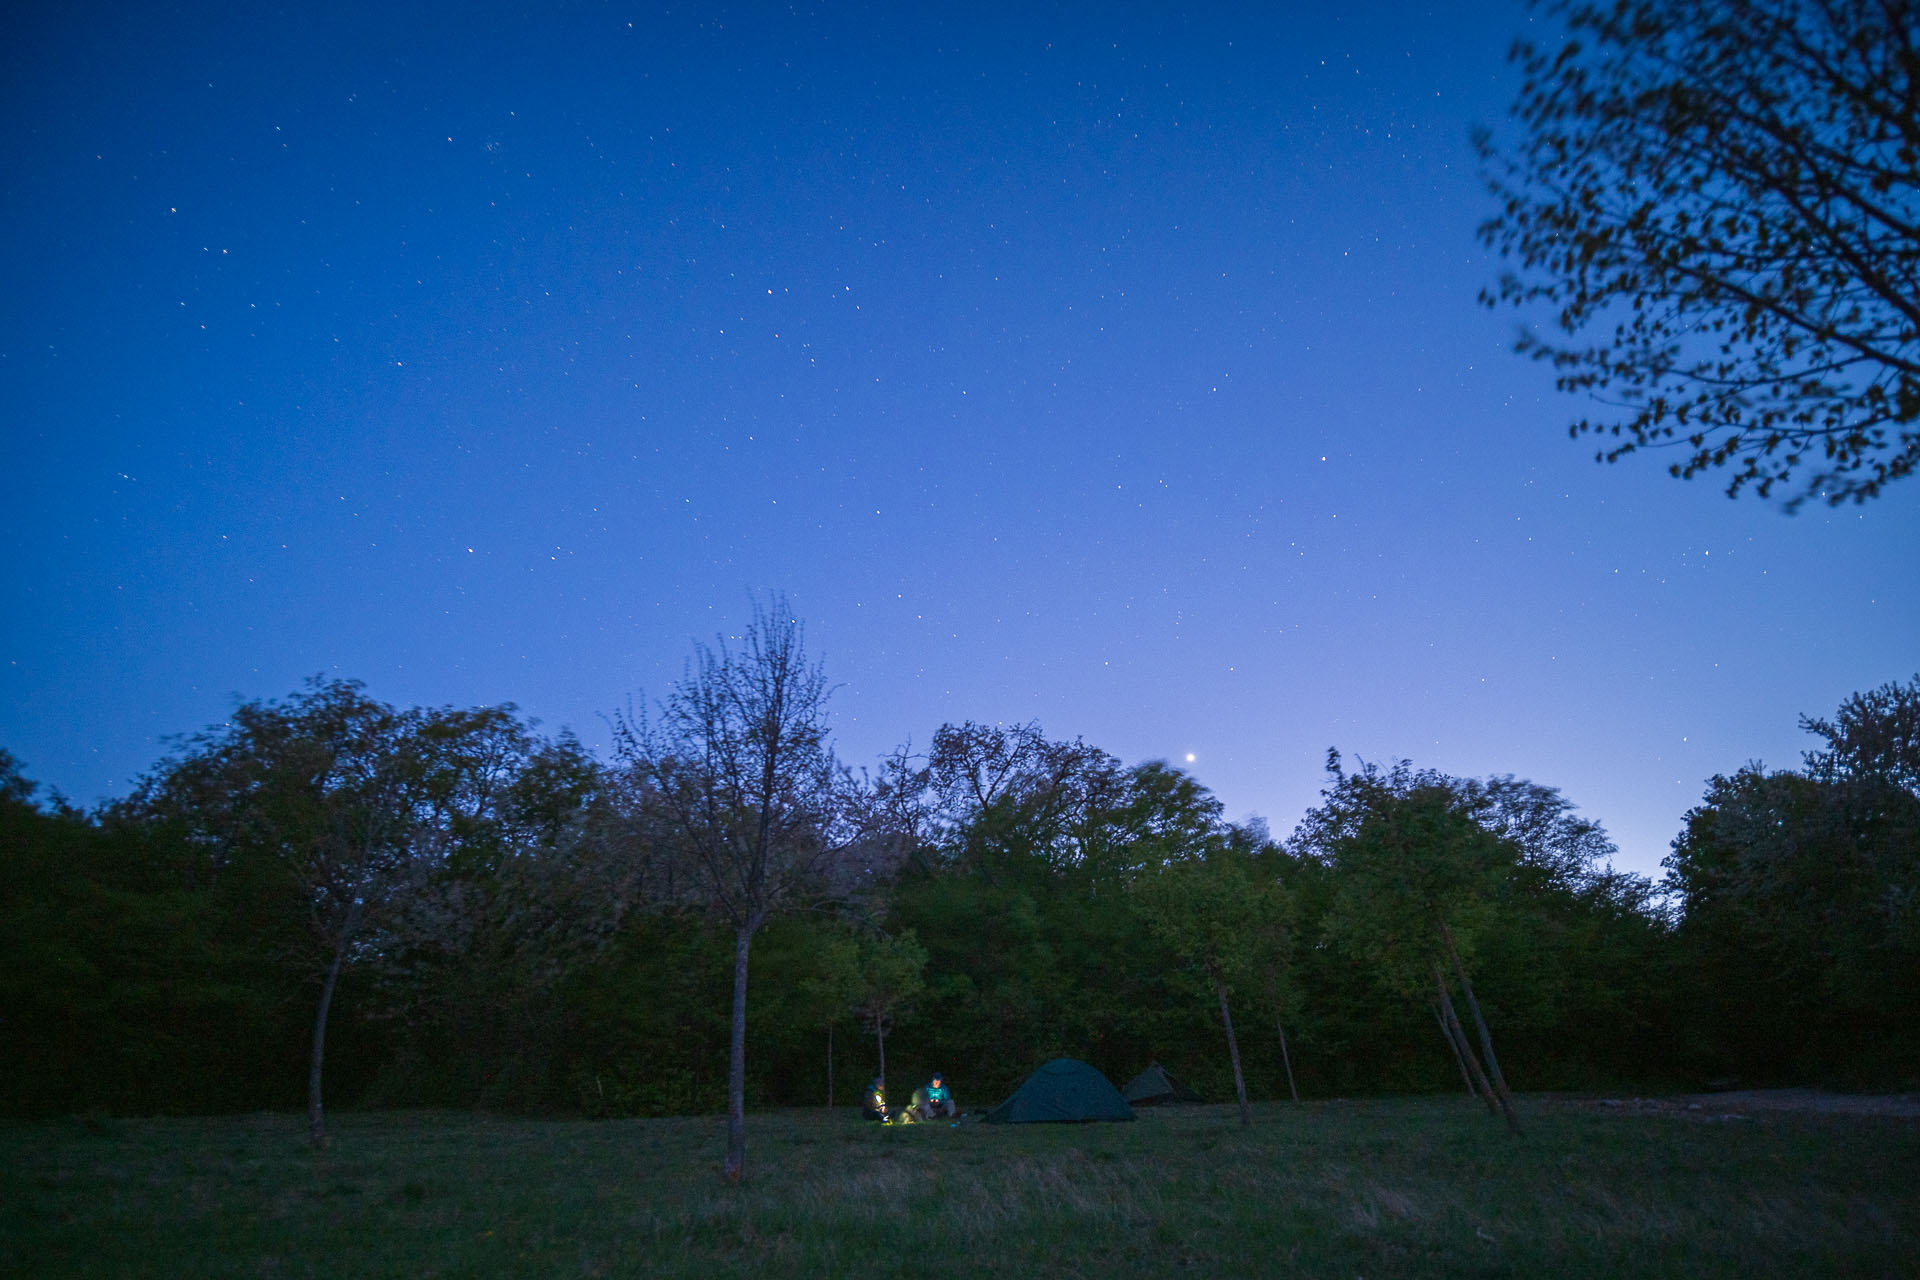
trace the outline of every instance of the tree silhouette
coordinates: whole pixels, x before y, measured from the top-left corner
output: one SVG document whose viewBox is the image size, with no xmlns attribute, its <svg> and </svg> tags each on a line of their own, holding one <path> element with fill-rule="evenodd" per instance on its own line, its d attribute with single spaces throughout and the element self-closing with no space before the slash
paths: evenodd
<svg viewBox="0 0 1920 1280">
<path fill-rule="evenodd" d="M 1571 435 L 1600 435 L 1607 462 L 1644 448 L 1677 448 L 1676 477 L 1730 466 L 1729 494 L 1801 486 L 1788 503 L 1866 501 L 1920 464 L 1920 72 L 1920 12 L 1907 0 L 1635 0 L 1594 4 L 1555 0 L 1541 7 L 1565 22 L 1564 42 L 1514 46 L 1525 79 L 1512 113 L 1520 136 L 1509 148 L 1483 130 L 1476 138 L 1500 212 L 1480 227 L 1481 241 L 1517 264 L 1482 301 L 1551 309 L 1559 336 L 1528 331 L 1519 348 L 1555 368 L 1561 389 L 1589 394 L 1607 408 L 1572 424 Z"/>
<path fill-rule="evenodd" d="M 728 1078 L 728 1137 L 723 1176 L 736 1182 L 744 1173 L 746 1012 L 750 950 L 755 935 L 770 917 L 812 901 L 843 896 L 871 880 L 872 859 L 884 844 L 862 841 L 861 809 L 852 780 L 834 757 L 827 740 L 826 706 L 830 690 L 822 671 L 805 653 L 801 626 L 778 596 L 755 613 L 737 649 L 721 638 L 714 649 L 697 645 L 693 662 L 652 716 L 631 713 L 614 717 L 615 750 L 634 772 L 642 795 L 688 867 L 685 892 L 728 923 L 734 932 L 734 971 Z"/>
</svg>

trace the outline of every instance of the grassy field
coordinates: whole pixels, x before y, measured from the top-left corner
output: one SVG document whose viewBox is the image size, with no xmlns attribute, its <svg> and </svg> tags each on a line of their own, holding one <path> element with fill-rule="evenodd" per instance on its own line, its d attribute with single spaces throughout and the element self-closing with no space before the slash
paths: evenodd
<svg viewBox="0 0 1920 1280">
<path fill-rule="evenodd" d="M 1529 1132 L 1517 1140 L 1459 1098 L 1261 1105 L 1247 1133 L 1227 1106 L 1144 1113 L 1139 1123 L 1080 1126 L 862 1126 L 847 1112 L 794 1111 L 750 1116 L 747 1183 L 728 1188 L 717 1179 L 723 1127 L 719 1118 L 590 1122 L 502 1119 L 451 1113 L 338 1114 L 331 1151 L 310 1155 L 293 1115 L 0 1124 L 0 1272 L 37 1277 L 703 1276 L 1239 1276 L 1920 1276 L 1920 1119 L 1780 1114 L 1725 1119 L 1710 1112 L 1645 1112 L 1550 1098 L 1523 1099 Z"/>
</svg>

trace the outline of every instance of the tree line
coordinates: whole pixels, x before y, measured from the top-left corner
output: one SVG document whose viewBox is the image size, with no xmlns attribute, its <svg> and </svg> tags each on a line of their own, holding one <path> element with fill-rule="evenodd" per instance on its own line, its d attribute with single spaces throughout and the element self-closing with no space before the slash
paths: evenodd
<svg viewBox="0 0 1920 1280">
<path fill-rule="evenodd" d="M 0 757 L 0 1036 L 6 1112 L 207 1112 L 306 1105 L 315 1141 L 325 1138 L 325 1104 L 474 1107 L 616 1116 L 729 1111 L 728 1173 L 742 1169 L 749 1107 L 849 1103 L 874 1073 L 946 1074 L 965 1103 L 997 1101 L 1042 1060 L 1070 1054 L 1123 1077 L 1156 1059 L 1214 1099 L 1250 1099 L 1460 1089 L 1518 1130 L 1515 1090 L 1791 1083 L 1912 1086 L 1920 1016 L 1920 677 L 1851 697 L 1831 719 L 1802 721 L 1820 744 L 1795 771 L 1749 766 L 1709 782 L 1656 882 L 1612 868 L 1608 835 L 1550 785 L 1329 757 L 1322 799 L 1283 840 L 1255 821 L 1234 824 L 1198 779 L 1160 760 L 1129 766 L 1089 743 L 1048 738 L 1037 725 L 950 724 L 862 772 L 833 756 L 824 675 L 777 601 L 736 642 L 703 649 L 664 700 L 614 716 L 613 758 L 599 760 L 570 735 L 544 736 L 512 707 L 395 709 L 350 680 L 316 680 L 286 699 L 242 703 L 227 720 L 181 741 L 128 795 L 88 814 L 36 792 L 11 756 Z"/>
</svg>

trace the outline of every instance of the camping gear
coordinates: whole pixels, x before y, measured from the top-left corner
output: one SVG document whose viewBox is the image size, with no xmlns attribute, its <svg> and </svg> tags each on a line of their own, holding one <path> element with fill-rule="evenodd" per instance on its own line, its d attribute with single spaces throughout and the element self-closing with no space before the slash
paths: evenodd
<svg viewBox="0 0 1920 1280">
<path fill-rule="evenodd" d="M 1156 1061 L 1133 1078 L 1121 1091 L 1129 1103 L 1135 1106 L 1148 1106 L 1178 1104 L 1197 1104 L 1204 1101 L 1198 1094 L 1172 1076 Z"/>
<path fill-rule="evenodd" d="M 930 1121 L 943 1115 L 948 1118 L 957 1118 L 957 1109 L 952 1101 L 951 1092 L 943 1086 L 930 1084 L 915 1090 L 909 1113 L 915 1120 Z M 942 1079 L 936 1075 L 935 1080 Z"/>
<path fill-rule="evenodd" d="M 1102 1073 L 1083 1061 L 1060 1057 L 1041 1066 L 1002 1103 L 986 1116 L 987 1123 L 1027 1123 L 1135 1120 L 1134 1113 L 1124 1097 Z"/>
</svg>

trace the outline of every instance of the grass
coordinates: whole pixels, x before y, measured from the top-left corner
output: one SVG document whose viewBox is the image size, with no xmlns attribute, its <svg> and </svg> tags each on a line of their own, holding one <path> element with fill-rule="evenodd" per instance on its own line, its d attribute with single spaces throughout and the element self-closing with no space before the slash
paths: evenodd
<svg viewBox="0 0 1920 1280">
<path fill-rule="evenodd" d="M 339 1113 L 330 1152 L 309 1154 L 298 1116 L 0 1123 L 0 1270 L 37 1277 L 822 1276 L 1367 1276 L 1697 1276 L 1920 1275 L 1920 1120 L 1784 1114 L 1742 1118 L 1600 1109 L 1569 1099 L 1523 1099 L 1529 1132 L 1517 1140 L 1458 1098 L 1260 1105 L 1243 1133 L 1230 1106 L 1147 1112 L 1134 1125 L 864 1127 L 849 1112 L 791 1111 L 750 1116 L 747 1182 L 728 1188 L 717 1177 L 724 1136 L 720 1118 L 586 1122 L 504 1119 L 453 1113 Z"/>
</svg>

